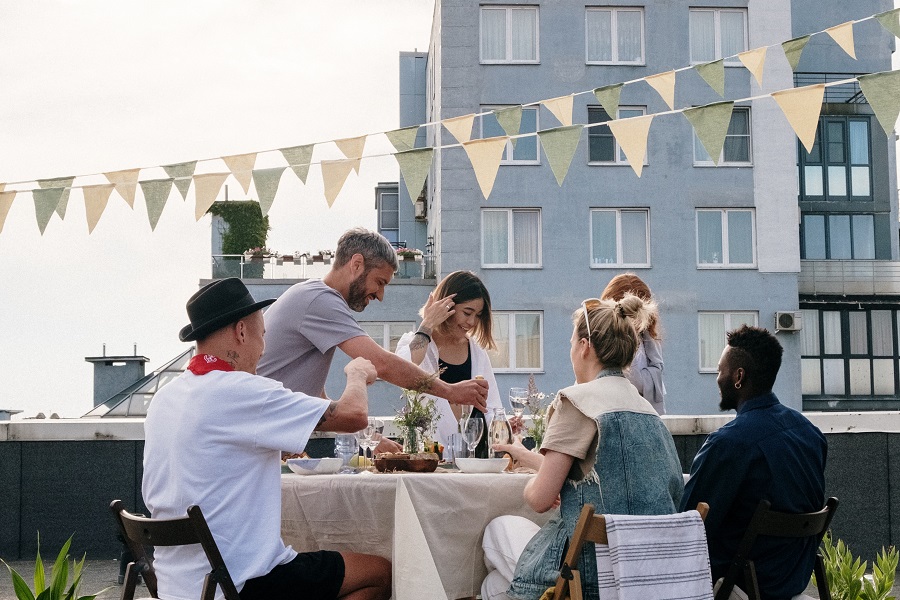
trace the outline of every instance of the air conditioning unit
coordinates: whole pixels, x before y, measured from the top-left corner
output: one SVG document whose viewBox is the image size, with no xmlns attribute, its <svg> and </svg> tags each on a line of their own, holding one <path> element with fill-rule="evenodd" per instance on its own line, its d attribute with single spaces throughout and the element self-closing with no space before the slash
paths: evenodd
<svg viewBox="0 0 900 600">
<path fill-rule="evenodd" d="M 776 331 L 798 331 L 802 329 L 802 314 L 798 311 L 782 311 L 775 313 L 775 325 Z"/>
</svg>

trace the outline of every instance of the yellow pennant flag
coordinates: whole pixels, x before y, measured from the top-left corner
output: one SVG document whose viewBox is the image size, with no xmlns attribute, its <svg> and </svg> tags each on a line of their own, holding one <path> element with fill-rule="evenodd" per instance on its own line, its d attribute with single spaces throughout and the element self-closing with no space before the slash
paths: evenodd
<svg viewBox="0 0 900 600">
<path fill-rule="evenodd" d="M 206 174 L 195 175 L 193 179 L 195 187 L 195 198 L 196 202 L 195 211 L 195 217 L 198 222 L 204 216 L 215 201 L 219 193 L 224 182 L 230 173 L 210 173 Z"/>
<path fill-rule="evenodd" d="M 92 233 L 107 205 L 112 192 L 115 187 L 113 183 L 83 186 L 82 188 L 87 222 L 89 234 Z"/>
<path fill-rule="evenodd" d="M 825 84 L 817 84 L 809 86 L 776 92 L 771 94 L 782 110 L 796 134 L 803 144 L 809 154 L 812 150 L 824 96 Z"/>
<path fill-rule="evenodd" d="M 465 142 L 463 146 L 469 158 L 474 170 L 476 178 L 479 184 L 485 199 L 487 199 L 491 193 L 508 138 L 503 136 Z"/>
<path fill-rule="evenodd" d="M 249 189 L 252 177 L 252 170 L 255 164 L 257 153 L 246 153 L 248 154 L 225 156 L 222 159 L 232 174 L 242 187 L 245 194 L 249 194 Z"/>
<path fill-rule="evenodd" d="M 655 90 L 656 90 L 668 106 L 670 110 L 674 110 L 674 102 L 676 75 L 674 70 L 668 72 L 650 76 L 644 79 Z"/>
<path fill-rule="evenodd" d="M 571 126 L 573 121 L 572 118 L 574 95 L 569 95 L 541 101 L 541 104 L 547 108 L 559 121 L 564 126 Z"/>
<path fill-rule="evenodd" d="M 851 58 L 856 59 L 853 31 L 853 20 L 840 25 L 829 28 L 825 30 L 832 38 Z"/>
<path fill-rule="evenodd" d="M 645 158 L 649 131 L 654 114 L 637 117 L 610 121 L 608 124 L 614 136 L 636 174 L 640 178 Z"/>
<path fill-rule="evenodd" d="M 347 178 L 354 165 L 354 159 L 346 159 L 344 160 L 323 160 L 321 163 L 321 168 L 324 184 L 326 200 L 330 208 L 333 205 Z"/>
<path fill-rule="evenodd" d="M 763 47 L 744 52 L 738 54 L 738 58 L 747 69 L 754 77 L 758 85 L 762 88 L 763 82 L 763 77 L 766 55 L 767 47 Z"/>
<path fill-rule="evenodd" d="M 105 173 L 107 180 L 111 183 L 115 184 L 115 190 L 126 202 L 129 206 L 133 208 L 136 188 L 140 171 L 140 169 L 131 169 Z"/>
<path fill-rule="evenodd" d="M 353 169 L 358 175 L 360 166 L 361 158 L 363 154 L 367 136 L 363 135 L 358 137 L 335 140 L 333 141 L 348 159 L 354 160 Z"/>
<path fill-rule="evenodd" d="M 470 114 L 457 117 L 445 119 L 442 122 L 444 126 L 453 136 L 459 143 L 464 144 L 471 140 L 472 127 L 474 122 L 475 114 Z"/>
<path fill-rule="evenodd" d="M 13 190 L 8 191 L 0 191 L 0 234 L 2 231 L 5 221 L 17 192 Z M 2 184 L 4 188 L 6 184 Z"/>
</svg>

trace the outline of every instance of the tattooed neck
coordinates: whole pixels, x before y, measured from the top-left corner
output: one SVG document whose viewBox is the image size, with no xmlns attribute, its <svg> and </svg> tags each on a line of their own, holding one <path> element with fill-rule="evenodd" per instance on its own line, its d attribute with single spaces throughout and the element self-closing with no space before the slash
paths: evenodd
<svg viewBox="0 0 900 600">
<path fill-rule="evenodd" d="M 236 351 L 232 350 L 227 350 L 225 359 L 233 368 L 237 369 L 237 362 L 240 357 Z"/>
</svg>

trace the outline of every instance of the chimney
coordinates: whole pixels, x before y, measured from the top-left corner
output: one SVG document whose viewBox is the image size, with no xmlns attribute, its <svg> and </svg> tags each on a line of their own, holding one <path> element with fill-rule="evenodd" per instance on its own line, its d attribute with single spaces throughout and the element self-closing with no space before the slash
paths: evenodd
<svg viewBox="0 0 900 600">
<path fill-rule="evenodd" d="M 85 357 L 86 362 L 93 363 L 94 367 L 94 392 L 93 405 L 97 406 L 125 389 L 145 376 L 145 363 L 150 360 L 146 357 L 137 355 L 136 343 L 134 347 L 134 354 L 130 356 L 106 356 L 106 344 L 103 344 L 103 356 L 95 357 Z"/>
</svg>

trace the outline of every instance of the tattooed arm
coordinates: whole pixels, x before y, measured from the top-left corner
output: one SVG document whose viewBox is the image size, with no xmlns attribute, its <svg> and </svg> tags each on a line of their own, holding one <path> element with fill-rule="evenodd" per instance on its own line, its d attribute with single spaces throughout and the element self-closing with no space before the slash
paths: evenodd
<svg viewBox="0 0 900 600">
<path fill-rule="evenodd" d="M 354 358 L 344 369 L 347 379 L 347 384 L 339 400 L 331 401 L 320 420 L 315 429 L 322 431 L 355 432 L 367 426 L 368 409 L 367 386 L 375 381 L 377 373 L 372 363 L 363 358 Z"/>
</svg>

